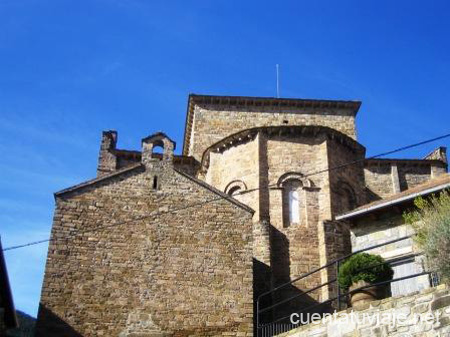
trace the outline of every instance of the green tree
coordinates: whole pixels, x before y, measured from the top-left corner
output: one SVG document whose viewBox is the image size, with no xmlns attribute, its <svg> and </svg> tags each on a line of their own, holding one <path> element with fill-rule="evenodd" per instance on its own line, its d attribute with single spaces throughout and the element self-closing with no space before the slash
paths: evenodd
<svg viewBox="0 0 450 337">
<path fill-rule="evenodd" d="M 450 195 L 448 191 L 443 191 L 438 196 L 434 195 L 430 198 L 426 199 L 419 197 L 415 199 L 414 203 L 417 209 L 404 214 L 404 220 L 413 227 L 416 233 L 414 240 L 418 246 L 424 253 L 427 259 L 429 269 L 437 272 L 443 281 L 450 282 Z"/>
</svg>

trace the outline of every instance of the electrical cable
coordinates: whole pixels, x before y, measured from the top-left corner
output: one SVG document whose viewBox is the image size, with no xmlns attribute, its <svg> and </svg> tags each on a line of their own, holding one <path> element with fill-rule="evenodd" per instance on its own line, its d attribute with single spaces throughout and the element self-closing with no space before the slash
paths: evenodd
<svg viewBox="0 0 450 337">
<path fill-rule="evenodd" d="M 450 133 L 416 143 L 408 145 L 392 150 L 369 157 L 356 160 L 325 169 L 306 174 L 302 177 L 307 177 L 343 168 L 348 166 L 357 164 L 365 161 L 382 157 L 416 147 L 420 146 L 450 137 Z M 125 224 L 145 219 L 146 218 L 156 216 L 163 214 L 173 213 L 190 208 L 200 206 L 215 201 L 224 199 L 222 196 L 199 203 L 196 203 L 180 208 L 157 213 L 153 213 L 122 222 L 106 225 L 82 231 L 77 231 L 78 234 L 82 234 L 86 232 L 90 232 L 101 229 Z M 11 246 L 3 249 L 3 251 L 8 251 L 23 248 L 47 242 L 50 242 L 51 238 L 32 242 L 19 245 Z M 253 192 L 261 189 L 261 187 L 235 193 L 232 197 Z M 267 188 L 273 187 L 277 184 L 267 185 Z"/>
</svg>

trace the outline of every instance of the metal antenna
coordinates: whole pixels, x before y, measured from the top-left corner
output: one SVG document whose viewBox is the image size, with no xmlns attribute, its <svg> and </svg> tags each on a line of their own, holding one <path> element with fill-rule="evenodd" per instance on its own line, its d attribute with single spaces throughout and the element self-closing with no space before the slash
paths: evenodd
<svg viewBox="0 0 450 337">
<path fill-rule="evenodd" d="M 277 89 L 277 98 L 279 98 L 280 97 L 279 92 L 279 64 L 276 64 L 276 74 L 277 80 L 276 78 L 277 83 L 276 81 Z"/>
</svg>

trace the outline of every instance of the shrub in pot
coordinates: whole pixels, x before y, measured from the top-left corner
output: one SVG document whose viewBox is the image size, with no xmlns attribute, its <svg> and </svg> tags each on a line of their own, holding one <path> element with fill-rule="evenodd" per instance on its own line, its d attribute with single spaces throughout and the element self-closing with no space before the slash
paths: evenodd
<svg viewBox="0 0 450 337">
<path fill-rule="evenodd" d="M 356 289 L 381 282 L 392 280 L 393 276 L 393 270 L 385 260 L 381 256 L 367 253 L 358 253 L 345 260 L 340 267 L 338 273 L 338 283 L 341 288 L 346 291 L 350 291 L 350 303 L 353 307 L 357 307 L 363 304 L 377 299 L 381 299 L 389 296 L 389 284 L 370 287 L 359 290 Z"/>
</svg>

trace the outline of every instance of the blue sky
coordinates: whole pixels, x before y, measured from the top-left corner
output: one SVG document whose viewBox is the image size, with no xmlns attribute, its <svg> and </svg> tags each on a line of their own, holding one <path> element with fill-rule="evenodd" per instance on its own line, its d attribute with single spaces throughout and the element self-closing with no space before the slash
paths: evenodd
<svg viewBox="0 0 450 337">
<path fill-rule="evenodd" d="M 139 149 L 140 139 L 161 129 L 177 141 L 179 152 L 181 148 L 187 98 L 189 93 L 228 95 L 270 96 L 276 95 L 275 64 L 281 64 L 281 97 L 363 100 L 363 104 L 358 116 L 359 141 L 366 146 L 369 155 L 450 132 L 447 98 L 450 81 L 449 39 L 450 31 L 450 1 L 319 1 L 169 1 L 113 0 L 72 1 L 60 0 L 0 0 L 0 232 L 4 247 L 49 238 L 54 204 L 52 193 L 95 176 L 101 130 L 114 129 L 119 130 L 119 148 Z M 40 295 L 47 244 L 5 252 L 16 307 L 32 315 L 36 314 Z M 404 157 L 422 156 L 438 145 L 448 145 L 448 140 L 400 154 Z"/>
</svg>

